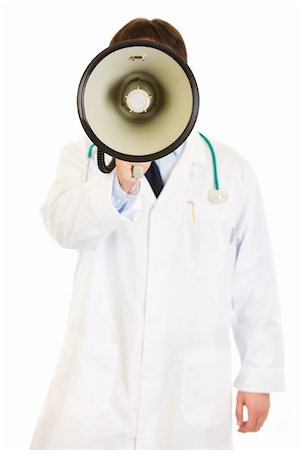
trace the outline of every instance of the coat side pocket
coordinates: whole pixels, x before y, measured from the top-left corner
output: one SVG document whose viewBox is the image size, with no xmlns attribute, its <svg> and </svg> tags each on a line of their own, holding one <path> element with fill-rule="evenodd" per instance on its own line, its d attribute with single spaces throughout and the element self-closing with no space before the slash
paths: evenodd
<svg viewBox="0 0 299 450">
<path fill-rule="evenodd" d="M 57 367 L 54 376 L 51 388 L 51 398 L 55 413 L 59 415 L 82 419 L 94 417 L 100 414 L 108 408 L 116 373 L 119 351 L 119 345 L 114 343 L 107 343 L 98 341 L 67 332 Z"/>
<path fill-rule="evenodd" d="M 184 357 L 181 392 L 181 412 L 186 421 L 190 423 L 194 423 L 205 426 L 211 426 L 229 419 L 231 414 L 231 370 L 230 349 L 186 349 Z"/>
</svg>

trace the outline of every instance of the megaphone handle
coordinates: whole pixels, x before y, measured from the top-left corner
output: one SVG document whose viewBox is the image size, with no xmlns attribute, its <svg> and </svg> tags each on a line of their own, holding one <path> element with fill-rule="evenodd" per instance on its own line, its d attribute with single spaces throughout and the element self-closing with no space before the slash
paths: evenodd
<svg viewBox="0 0 299 450">
<path fill-rule="evenodd" d="M 143 172 L 143 168 L 142 166 L 134 165 L 132 170 L 132 174 L 134 178 L 138 179 L 143 177 L 144 173 Z"/>
</svg>

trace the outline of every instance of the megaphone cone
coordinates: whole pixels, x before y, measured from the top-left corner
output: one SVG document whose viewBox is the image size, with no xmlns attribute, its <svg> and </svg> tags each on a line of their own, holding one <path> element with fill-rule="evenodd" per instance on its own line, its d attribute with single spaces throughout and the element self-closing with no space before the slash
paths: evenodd
<svg viewBox="0 0 299 450">
<path fill-rule="evenodd" d="M 173 151 L 181 145 L 192 131 L 198 115 L 199 105 L 199 95 L 196 80 L 190 68 L 178 54 L 168 47 L 156 42 L 145 40 L 129 40 L 111 46 L 99 53 L 90 63 L 84 72 L 79 85 L 77 97 L 77 104 L 80 120 L 85 131 L 94 144 L 103 152 L 115 158 L 133 162 L 142 162 L 151 161 L 165 156 Z"/>
</svg>

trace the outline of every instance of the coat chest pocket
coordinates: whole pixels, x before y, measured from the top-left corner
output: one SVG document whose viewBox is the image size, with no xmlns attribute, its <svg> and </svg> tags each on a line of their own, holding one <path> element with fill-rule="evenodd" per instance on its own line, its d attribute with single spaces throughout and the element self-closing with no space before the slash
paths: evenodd
<svg viewBox="0 0 299 450">
<path fill-rule="evenodd" d="M 181 394 L 180 402 L 181 412 L 186 421 L 207 426 L 216 424 L 229 419 L 231 412 L 231 372 L 230 349 L 190 349 L 185 351 L 183 366 Z"/>
<path fill-rule="evenodd" d="M 51 391 L 56 413 L 60 415 L 66 415 L 76 418 L 87 418 L 94 417 L 103 412 L 109 405 L 117 367 L 119 348 L 118 344 L 93 341 L 89 338 L 82 337 L 69 332 L 66 337 L 56 370 Z"/>
<path fill-rule="evenodd" d="M 220 274 L 223 269 L 226 251 L 228 243 L 227 228 L 226 224 L 227 220 L 225 214 L 224 205 L 219 205 L 203 202 L 191 202 L 186 202 L 185 210 L 184 231 L 184 263 L 187 268 L 199 274 Z"/>
</svg>

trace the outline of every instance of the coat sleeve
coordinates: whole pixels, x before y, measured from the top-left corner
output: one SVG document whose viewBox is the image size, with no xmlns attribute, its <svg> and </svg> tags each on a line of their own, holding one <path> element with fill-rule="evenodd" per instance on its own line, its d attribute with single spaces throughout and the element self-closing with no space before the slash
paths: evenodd
<svg viewBox="0 0 299 450">
<path fill-rule="evenodd" d="M 85 141 L 81 139 L 78 143 L 65 145 L 61 150 L 55 179 L 52 183 L 47 196 L 40 209 L 44 223 L 48 231 L 57 243 L 66 248 L 78 249 L 95 246 L 122 224 L 135 223 L 140 211 L 140 195 L 136 196 L 135 200 L 121 215 L 112 203 L 112 188 L 115 169 L 110 174 L 104 174 L 97 170 L 95 174 L 86 181 L 85 180 L 87 165 L 87 150 Z"/>
<path fill-rule="evenodd" d="M 244 157 L 245 163 L 243 174 L 243 191 L 241 198 L 236 230 L 236 262 L 234 272 L 232 306 L 233 310 L 232 321 L 232 330 L 241 361 L 241 368 L 233 384 L 238 390 L 252 392 L 284 391 L 284 355 L 280 308 L 272 250 L 266 220 L 261 192 L 257 178 L 249 162 Z"/>
</svg>

